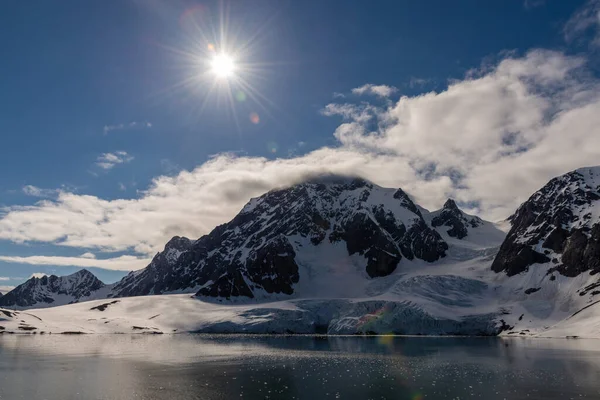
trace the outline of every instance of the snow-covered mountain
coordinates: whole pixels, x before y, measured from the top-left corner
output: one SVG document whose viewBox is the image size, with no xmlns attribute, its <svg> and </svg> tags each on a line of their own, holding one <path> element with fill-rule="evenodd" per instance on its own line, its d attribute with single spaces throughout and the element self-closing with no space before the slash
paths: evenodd
<svg viewBox="0 0 600 400">
<path fill-rule="evenodd" d="M 402 332 L 421 333 L 478 332 L 482 333 L 537 334 L 576 315 L 583 309 L 590 313 L 600 289 L 600 284 L 594 275 L 599 270 L 598 235 L 600 228 L 600 167 L 580 169 L 552 180 L 520 207 L 509 220 L 512 226 L 508 236 L 494 224 L 463 212 L 450 198 L 440 210 L 430 212 L 415 204 L 402 190 L 386 189 L 360 179 L 328 178 L 306 182 L 284 190 L 273 191 L 250 201 L 232 221 L 217 228 L 210 234 L 194 242 L 175 237 L 145 270 L 133 273 L 118 283 L 111 295 L 115 297 L 164 293 L 195 292 L 202 298 L 323 299 L 355 298 L 352 308 L 341 300 L 301 304 L 303 309 L 338 310 L 333 313 L 314 316 L 314 320 L 328 321 L 328 332 L 349 333 L 361 331 L 361 312 L 370 313 L 379 306 L 394 311 L 385 319 L 369 325 L 375 331 L 396 329 L 390 319 L 403 326 Z M 438 328 L 449 317 L 446 328 Z"/>
<path fill-rule="evenodd" d="M 365 333 L 439 334 L 600 337 L 600 273 L 598 248 L 600 225 L 600 167 L 580 169 L 552 180 L 524 203 L 509 220 L 512 226 L 508 235 L 494 224 L 460 210 L 451 198 L 440 210 L 430 212 L 415 204 L 401 189 L 385 189 L 361 179 L 333 177 L 315 179 L 252 199 L 234 219 L 195 241 L 180 237 L 173 238 L 145 269 L 131 273 L 113 286 L 105 286 L 86 299 L 96 298 L 101 293 L 112 299 L 35 311 L 43 323 L 24 314 L 8 316 L 2 324 L 10 332 L 36 327 L 51 332 L 77 328 L 87 332 L 135 332 L 150 333 L 180 331 L 209 332 L 361 334 Z M 145 296 L 172 293 L 168 296 Z"/>
<path fill-rule="evenodd" d="M 434 211 L 429 213 L 425 210 L 423 214 L 426 220 L 442 237 L 449 245 L 450 251 L 461 251 L 466 248 L 477 249 L 487 249 L 488 253 L 497 249 L 506 237 L 506 233 L 495 224 L 460 210 L 453 199 L 448 199 L 440 210 Z"/>
<path fill-rule="evenodd" d="M 579 169 L 553 179 L 541 189 L 532 195 L 510 218 L 512 227 L 491 268 L 497 272 L 503 271 L 510 275 L 518 274 L 528 270 L 531 265 L 549 263 L 553 264 L 548 273 L 556 272 L 565 276 L 574 277 L 589 270 L 592 274 L 600 273 L 600 167 Z"/>
<path fill-rule="evenodd" d="M 347 284 L 388 276 L 405 264 L 417 261 L 434 262 L 446 256 L 448 245 L 437 231 L 426 222 L 422 212 L 401 189 L 386 189 L 361 179 L 329 176 L 311 180 L 286 189 L 273 191 L 251 200 L 232 221 L 216 228 L 209 234 L 194 242 L 180 237 L 173 238 L 145 270 L 131 273 L 115 286 L 111 295 L 116 297 L 196 290 L 199 296 L 260 298 L 272 295 L 318 294 L 317 288 L 334 291 L 341 281 L 328 281 L 333 277 L 344 278 Z"/>
<path fill-rule="evenodd" d="M 73 274 L 66 276 L 59 277 L 54 275 L 38 277 L 33 277 L 15 288 L 0 298 L 0 306 L 10 308 L 36 308 L 69 304 L 92 299 L 102 298 L 107 295 L 109 287 L 102 282 L 90 272 L 86 270 L 81 270 Z"/>
<path fill-rule="evenodd" d="M 447 227 L 446 232 L 450 237 L 454 237 L 458 239 L 462 239 L 469 235 L 469 228 L 477 228 L 483 224 L 483 220 L 475 216 L 470 216 L 464 213 L 459 209 L 454 200 L 448 199 L 441 210 L 432 213 L 431 224 L 434 227 Z"/>
<path fill-rule="evenodd" d="M 496 297 L 511 307 L 512 313 L 504 318 L 511 334 L 527 334 L 551 331 L 558 332 L 568 332 L 572 335 L 593 332 L 600 338 L 600 247 L 600 167 L 578 169 L 553 179 L 533 195 L 509 218 L 512 226 L 490 268 L 498 275 L 493 279 L 500 284 Z M 582 331 L 577 331 L 577 326 L 582 327 Z"/>
</svg>

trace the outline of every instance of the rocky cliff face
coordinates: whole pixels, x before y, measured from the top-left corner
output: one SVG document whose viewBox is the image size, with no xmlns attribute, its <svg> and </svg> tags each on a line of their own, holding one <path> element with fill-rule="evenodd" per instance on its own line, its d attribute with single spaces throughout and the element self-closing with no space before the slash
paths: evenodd
<svg viewBox="0 0 600 400">
<path fill-rule="evenodd" d="M 446 231 L 449 236 L 459 239 L 464 239 L 469 233 L 469 228 L 476 228 L 482 225 L 483 221 L 479 218 L 475 216 L 469 216 L 461 211 L 456 204 L 454 200 L 448 199 L 441 210 L 434 213 L 431 223 L 433 227 L 443 227 L 448 229 Z"/>
<path fill-rule="evenodd" d="M 121 297 L 134 296 L 144 294 L 158 294 L 168 292 L 173 292 L 187 287 L 190 283 L 189 271 L 184 268 L 183 264 L 177 262 L 180 256 L 188 251 L 192 246 L 193 242 L 187 238 L 176 236 L 169 241 L 165 246 L 164 251 L 157 254 L 146 268 L 140 271 L 135 271 L 130 273 L 117 283 L 109 296 L 112 297 Z"/>
<path fill-rule="evenodd" d="M 99 291 L 107 286 L 87 270 L 82 270 L 71 275 L 60 277 L 53 275 L 40 277 L 42 278 L 33 277 L 28 280 L 0 298 L 0 306 L 9 307 L 27 308 L 32 307 L 42 307 L 50 305 L 59 305 L 68 304 L 91 298 L 97 293 L 101 296 Z"/>
<path fill-rule="evenodd" d="M 600 272 L 600 167 L 579 169 L 553 179 L 540 190 L 532 195 L 510 218 L 512 226 L 492 265 L 494 272 L 505 272 L 510 276 L 526 271 L 534 263 L 552 263 L 550 271 L 556 271 L 563 275 L 572 277 L 586 271 L 594 273 Z"/>
<path fill-rule="evenodd" d="M 230 298 L 242 296 L 250 298 L 266 294 L 293 294 L 295 284 L 309 276 L 301 276 L 299 260 L 316 251 L 323 253 L 339 251 L 341 245 L 346 255 L 359 257 L 365 279 L 387 276 L 395 271 L 403 260 L 420 260 L 432 262 L 444 257 L 448 246 L 436 231 L 428 225 L 419 209 L 402 190 L 386 189 L 361 179 L 340 177 L 324 177 L 300 184 L 287 189 L 272 191 L 258 198 L 252 199 L 232 221 L 216 228 L 209 234 L 193 242 L 183 238 L 173 238 L 145 270 L 132 273 L 116 285 L 111 294 L 115 297 L 195 290 L 201 296 Z"/>
</svg>

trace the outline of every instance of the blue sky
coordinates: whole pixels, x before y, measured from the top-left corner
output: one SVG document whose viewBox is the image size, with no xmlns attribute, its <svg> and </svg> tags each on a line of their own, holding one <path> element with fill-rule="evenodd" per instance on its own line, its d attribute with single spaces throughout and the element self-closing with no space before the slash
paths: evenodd
<svg viewBox="0 0 600 400">
<path fill-rule="evenodd" d="M 377 1 L 168 1 L 152 0 L 87 2 L 66 0 L 58 2 L 24 1 L 3 4 L 0 14 L 0 92 L 2 145 L 0 149 L 0 290 L 15 286 L 36 272 L 66 274 L 87 266 L 108 283 L 143 265 L 175 234 L 198 237 L 233 216 L 250 197 L 293 181 L 303 174 L 322 170 L 360 173 L 382 185 L 406 187 L 425 207 L 439 207 L 449 195 L 471 210 L 489 219 L 501 219 L 550 177 L 600 159 L 594 147 L 597 73 L 599 2 L 535 0 L 479 1 Z M 220 51 L 226 42 L 238 65 L 234 78 L 224 82 L 208 72 L 209 42 Z M 440 142 L 453 151 L 436 149 Z M 577 121 L 577 128 L 567 122 L 569 117 Z M 521 169 L 502 168 L 504 162 Z"/>
</svg>

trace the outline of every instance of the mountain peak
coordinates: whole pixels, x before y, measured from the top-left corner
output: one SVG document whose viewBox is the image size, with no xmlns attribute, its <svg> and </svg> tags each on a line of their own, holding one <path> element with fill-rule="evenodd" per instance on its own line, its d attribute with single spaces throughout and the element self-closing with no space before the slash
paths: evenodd
<svg viewBox="0 0 600 400">
<path fill-rule="evenodd" d="M 431 221 L 432 226 L 437 228 L 442 226 L 450 228 L 445 231 L 450 236 L 459 239 L 464 239 L 469 233 L 469 228 L 476 228 L 484 222 L 480 218 L 473 216 L 469 216 L 460 210 L 453 199 L 449 198 L 444 204 L 442 209 L 432 213 L 434 216 Z"/>
<path fill-rule="evenodd" d="M 90 277 L 90 276 L 95 278 L 95 275 L 86 269 L 84 268 L 85 269 L 80 269 L 80 270 L 74 273 L 67 276 L 68 277 Z"/>
<path fill-rule="evenodd" d="M 198 295 L 225 298 L 244 296 L 249 298 L 280 294 L 312 293 L 312 278 L 327 271 L 335 271 L 362 279 L 372 279 L 392 274 L 400 264 L 416 259 L 432 262 L 444 257 L 448 246 L 436 230 L 427 225 L 419 209 L 401 189 L 383 188 L 362 178 L 326 174 L 312 177 L 288 188 L 274 190 L 250 200 L 238 215 L 229 222 L 219 226 L 184 250 L 176 251 L 168 244 L 163 252 L 158 254 L 144 271 L 126 277 L 113 288 L 112 296 L 116 297 L 176 292 L 195 289 Z M 348 263 L 339 263 L 341 259 L 353 260 Z M 173 238 L 170 243 L 176 243 L 179 239 Z"/>
<path fill-rule="evenodd" d="M 454 200 L 451 198 L 450 198 L 444 203 L 443 208 L 444 209 L 460 211 Z"/>
<path fill-rule="evenodd" d="M 192 242 L 191 240 L 185 237 L 177 236 L 175 236 L 169 240 L 165 246 L 165 250 L 168 249 L 186 250 L 187 249 L 191 246 Z"/>
<path fill-rule="evenodd" d="M 77 302 L 81 299 L 88 298 L 106 285 L 93 274 L 87 270 L 83 269 L 67 276 L 45 275 L 41 277 L 32 277 L 3 296 L 0 300 L 0 306 L 18 307 L 23 308 L 48 306 L 49 304 L 56 305 L 57 301 L 63 304 Z"/>
<path fill-rule="evenodd" d="M 495 272 L 505 271 L 509 276 L 524 272 L 533 264 L 553 263 L 551 269 L 567 276 L 576 276 L 585 271 L 600 272 L 600 215 L 597 210 L 600 206 L 600 167 L 585 167 L 570 172 L 552 179 L 520 206 L 510 219 L 512 226 L 492 266 Z"/>
</svg>

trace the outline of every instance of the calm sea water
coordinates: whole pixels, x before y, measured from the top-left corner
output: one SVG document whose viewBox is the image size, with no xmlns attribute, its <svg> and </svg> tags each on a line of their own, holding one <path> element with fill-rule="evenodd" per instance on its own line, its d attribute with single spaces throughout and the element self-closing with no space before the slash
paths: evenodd
<svg viewBox="0 0 600 400">
<path fill-rule="evenodd" d="M 600 399 L 600 340 L 511 339 L 481 338 L 332 337 L 205 336 L 201 335 L 151 336 L 100 335 L 80 336 L 0 336 L 0 399 L 310 399 L 500 399 Z"/>
</svg>

